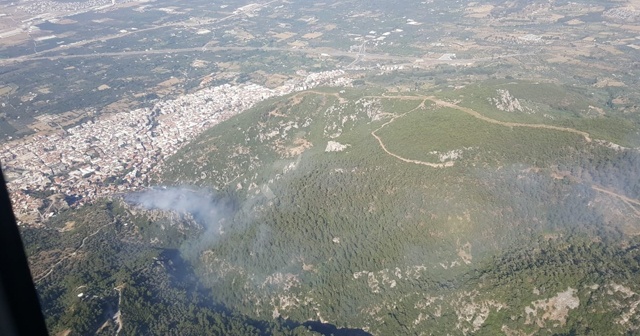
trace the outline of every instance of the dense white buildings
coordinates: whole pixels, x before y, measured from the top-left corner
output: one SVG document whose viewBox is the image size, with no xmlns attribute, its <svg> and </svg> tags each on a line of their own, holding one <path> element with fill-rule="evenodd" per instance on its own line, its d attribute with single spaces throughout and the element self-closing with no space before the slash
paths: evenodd
<svg viewBox="0 0 640 336">
<path fill-rule="evenodd" d="M 59 194 L 79 199 L 75 205 L 91 201 L 100 196 L 137 189 L 146 185 L 150 174 L 158 164 L 205 130 L 219 123 L 265 99 L 321 85 L 345 85 L 351 81 L 343 77 L 343 70 L 309 74 L 304 78 L 290 81 L 273 90 L 256 84 L 226 85 L 208 88 L 170 100 L 157 102 L 151 107 L 102 116 L 94 121 L 84 123 L 64 131 L 46 135 L 40 134 L 0 145 L 0 161 L 9 180 L 9 187 L 17 217 L 30 221 L 41 222 L 52 214 L 48 211 L 42 213 L 43 204 L 42 194 L 35 191 Z"/>
</svg>

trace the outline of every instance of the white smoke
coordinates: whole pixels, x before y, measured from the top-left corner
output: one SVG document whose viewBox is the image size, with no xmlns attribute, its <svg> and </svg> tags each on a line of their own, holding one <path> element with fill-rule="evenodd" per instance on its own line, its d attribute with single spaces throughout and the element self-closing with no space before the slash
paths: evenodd
<svg viewBox="0 0 640 336">
<path fill-rule="evenodd" d="M 195 222 L 202 227 L 203 231 L 198 238 L 189 240 L 184 243 L 181 250 L 191 257 L 196 256 L 203 249 L 219 241 L 223 232 L 237 229 L 229 227 L 223 227 L 225 223 L 232 223 L 227 219 L 234 215 L 236 208 L 233 201 L 228 198 L 221 197 L 211 190 L 182 186 L 184 187 L 160 187 L 127 195 L 124 199 L 129 203 L 148 210 L 157 210 L 170 211 L 178 214 L 191 216 Z"/>
</svg>

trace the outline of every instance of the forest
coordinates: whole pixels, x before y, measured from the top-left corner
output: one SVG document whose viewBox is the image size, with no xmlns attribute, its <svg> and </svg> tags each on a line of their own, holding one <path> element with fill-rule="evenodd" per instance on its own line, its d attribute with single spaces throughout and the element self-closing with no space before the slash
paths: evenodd
<svg viewBox="0 0 640 336">
<path fill-rule="evenodd" d="M 640 294 L 638 226 L 640 189 L 640 155 L 637 150 L 615 144 L 606 131 L 592 135 L 581 115 L 552 119 L 495 112 L 482 114 L 484 107 L 468 104 L 441 106 L 440 100 L 451 102 L 452 92 L 383 97 L 378 89 L 355 88 L 341 91 L 325 88 L 269 100 L 215 127 L 168 159 L 154 183 L 163 187 L 145 195 L 148 201 L 131 202 L 132 197 L 115 197 L 55 216 L 50 230 L 23 230 L 34 274 L 51 331 L 84 334 L 97 331 L 109 334 L 121 329 L 122 334 L 267 334 L 282 335 L 315 334 L 481 334 L 599 335 L 634 333 L 640 326 L 636 306 Z M 516 96 L 525 104 L 542 104 L 542 96 Z M 182 192 L 175 202 L 153 202 Z M 206 201 L 190 201 L 194 192 Z M 545 114 L 565 112 L 550 107 Z M 458 106 L 478 111 L 480 117 Z M 552 129 L 527 125 L 552 125 Z M 63 261 L 51 268 L 52 260 Z"/>
</svg>

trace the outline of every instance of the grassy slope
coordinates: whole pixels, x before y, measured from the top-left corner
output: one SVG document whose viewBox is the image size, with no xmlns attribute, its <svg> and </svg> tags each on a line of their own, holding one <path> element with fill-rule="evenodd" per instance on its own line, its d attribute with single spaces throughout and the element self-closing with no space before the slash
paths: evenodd
<svg viewBox="0 0 640 336">
<path fill-rule="evenodd" d="M 617 115 L 602 104 L 607 98 L 593 95 L 589 92 L 580 92 L 577 88 L 545 83 L 536 83 L 500 80 L 495 80 L 479 84 L 470 85 L 462 89 L 443 93 L 444 97 L 454 100 L 460 101 L 460 105 L 472 108 L 491 118 L 504 121 L 514 121 L 554 125 L 571 127 L 591 133 L 596 138 L 609 141 L 625 146 L 640 147 L 640 136 L 637 126 L 625 116 Z M 518 99 L 523 107 L 531 109 L 527 113 L 517 112 L 507 112 L 496 109 L 490 98 L 497 98 L 496 90 L 507 90 L 514 97 Z M 598 114 L 594 108 L 601 107 L 605 115 Z"/>
</svg>

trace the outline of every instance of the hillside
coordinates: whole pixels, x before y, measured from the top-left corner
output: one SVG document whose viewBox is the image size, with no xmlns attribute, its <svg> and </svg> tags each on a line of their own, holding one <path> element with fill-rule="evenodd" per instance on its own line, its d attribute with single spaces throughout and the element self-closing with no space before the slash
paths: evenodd
<svg viewBox="0 0 640 336">
<path fill-rule="evenodd" d="M 637 310 L 640 197 L 640 154 L 632 146 L 638 134 L 631 119 L 608 112 L 603 116 L 573 108 L 571 114 L 553 107 L 545 95 L 527 94 L 532 83 L 521 82 L 473 87 L 398 95 L 379 89 L 318 89 L 269 100 L 209 130 L 165 162 L 152 190 L 116 196 L 79 209 L 67 209 L 52 219 L 49 230 L 23 229 L 23 234 L 48 323 L 53 333 L 168 333 L 172 330 L 220 334 L 294 335 L 309 334 L 443 334 L 622 334 L 640 327 Z M 556 92 L 560 101 L 591 102 L 550 83 L 544 90 Z M 612 132 L 607 125 L 626 125 L 623 132 Z"/>
<path fill-rule="evenodd" d="M 182 245 L 183 255 L 192 263 L 197 275 L 221 303 L 257 318 L 282 317 L 297 321 L 318 320 L 384 335 L 401 329 L 411 333 L 437 334 L 441 332 L 495 334 L 592 332 L 599 334 L 635 329 L 638 325 L 636 307 L 638 275 L 632 265 L 637 265 L 637 240 L 640 197 L 638 150 L 622 147 L 635 145 L 638 131 L 623 117 L 592 115 L 592 111 L 573 108 L 570 104 L 589 104 L 589 98 L 550 84 L 536 84 L 537 91 L 529 90 L 533 83 L 509 83 L 507 89 L 467 87 L 462 90 L 397 96 L 374 89 L 327 89 L 300 92 L 281 99 L 263 102 L 253 109 L 215 127 L 166 161 L 158 184 L 210 187 L 237 200 L 237 207 L 205 234 Z M 611 132 L 611 125 L 626 125 L 625 132 Z M 570 114 L 556 106 L 558 101 L 569 104 Z M 551 100 L 544 90 L 557 93 Z M 587 319 L 587 312 L 601 317 Z"/>
</svg>

